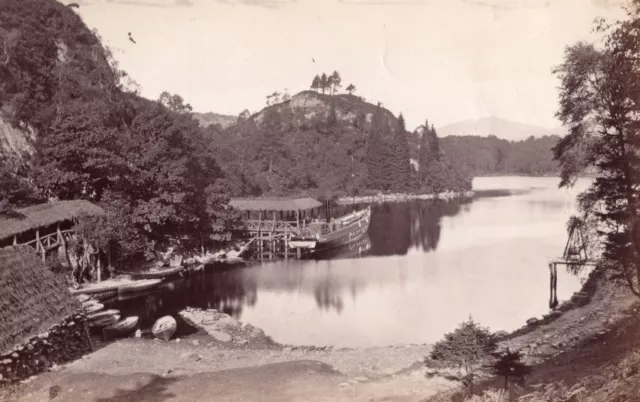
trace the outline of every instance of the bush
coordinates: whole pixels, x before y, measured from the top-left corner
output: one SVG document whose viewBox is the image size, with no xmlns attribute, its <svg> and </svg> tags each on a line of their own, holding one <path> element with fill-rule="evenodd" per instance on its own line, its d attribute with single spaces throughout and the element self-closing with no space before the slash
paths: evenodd
<svg viewBox="0 0 640 402">
<path fill-rule="evenodd" d="M 497 347 L 497 343 L 494 335 L 486 328 L 481 326 L 470 317 L 469 320 L 460 324 L 457 329 L 450 333 L 445 334 L 443 340 L 437 342 L 434 346 L 430 354 L 430 359 L 443 363 L 446 365 L 457 367 L 459 371 L 465 370 L 462 379 L 465 385 L 469 385 L 473 382 L 474 373 L 482 360 L 490 355 Z M 429 364 L 428 359 L 425 359 L 425 364 Z"/>
</svg>

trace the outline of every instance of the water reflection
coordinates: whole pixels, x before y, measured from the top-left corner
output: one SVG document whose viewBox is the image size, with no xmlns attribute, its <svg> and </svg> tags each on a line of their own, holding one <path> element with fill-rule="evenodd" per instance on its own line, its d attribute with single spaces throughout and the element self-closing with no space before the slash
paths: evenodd
<svg viewBox="0 0 640 402">
<path fill-rule="evenodd" d="M 372 208 L 371 226 L 369 232 L 372 244 L 372 255 L 379 256 L 405 255 L 410 248 L 418 248 L 426 252 L 436 251 L 441 235 L 441 222 L 444 217 L 454 216 L 460 213 L 463 206 L 470 204 L 471 200 L 429 200 L 427 201 L 418 201 L 394 203 L 377 205 Z"/>
<path fill-rule="evenodd" d="M 257 284 L 253 278 L 243 276 L 241 270 L 228 270 L 221 272 L 209 272 L 180 279 L 165 283 L 152 292 L 121 298 L 110 303 L 110 307 L 117 308 L 126 316 L 134 315 L 140 317 L 140 326 L 145 327 L 151 326 L 157 318 L 169 314 L 173 315 L 188 306 L 205 309 L 212 308 L 222 311 L 236 318 L 242 315 L 243 308 L 254 306 L 257 302 Z"/>
</svg>

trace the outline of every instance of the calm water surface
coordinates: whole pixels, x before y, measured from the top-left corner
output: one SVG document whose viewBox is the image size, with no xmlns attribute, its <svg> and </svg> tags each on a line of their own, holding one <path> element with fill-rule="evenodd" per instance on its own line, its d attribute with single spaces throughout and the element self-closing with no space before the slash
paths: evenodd
<svg viewBox="0 0 640 402">
<path fill-rule="evenodd" d="M 469 316 L 496 331 L 517 329 L 531 316 L 539 316 L 548 311 L 549 283 L 548 260 L 561 255 L 566 239 L 565 223 L 576 207 L 575 195 L 589 184 L 588 179 L 580 180 L 573 190 L 557 189 L 558 178 L 493 177 L 475 179 L 473 185 L 478 194 L 470 201 L 427 201 L 374 205 L 368 238 L 351 247 L 319 260 L 295 260 L 281 261 L 194 277 L 176 282 L 170 290 L 120 303 L 123 312 L 139 314 L 150 323 L 161 314 L 172 312 L 185 306 L 220 308 L 262 329 L 276 341 L 287 344 L 362 347 L 434 342 Z M 580 286 L 579 279 L 560 270 L 558 284 L 559 300 L 568 299 Z"/>
</svg>

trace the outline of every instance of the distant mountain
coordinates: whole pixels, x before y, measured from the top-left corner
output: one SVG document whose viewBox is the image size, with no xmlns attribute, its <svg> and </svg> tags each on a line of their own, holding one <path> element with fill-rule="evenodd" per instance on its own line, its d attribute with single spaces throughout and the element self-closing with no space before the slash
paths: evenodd
<svg viewBox="0 0 640 402">
<path fill-rule="evenodd" d="M 499 138 L 514 141 L 524 140 L 531 136 L 540 137 L 547 135 L 554 135 L 565 136 L 566 130 L 561 127 L 554 129 L 550 129 L 533 125 L 515 122 L 500 118 L 494 117 L 486 117 L 475 120 L 469 120 L 444 126 L 437 129 L 438 135 L 442 137 L 453 135 L 464 136 L 470 135 L 486 137 L 490 135 L 494 135 Z"/>
<path fill-rule="evenodd" d="M 193 113 L 193 117 L 198 121 L 201 127 L 206 127 L 218 124 L 224 129 L 225 129 L 237 123 L 238 117 L 236 116 L 224 115 L 211 112 L 206 113 Z"/>
</svg>

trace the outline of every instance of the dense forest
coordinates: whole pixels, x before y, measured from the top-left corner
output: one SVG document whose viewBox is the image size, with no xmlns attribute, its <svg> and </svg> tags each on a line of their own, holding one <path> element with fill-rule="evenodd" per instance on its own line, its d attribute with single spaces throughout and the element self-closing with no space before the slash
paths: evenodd
<svg viewBox="0 0 640 402">
<path fill-rule="evenodd" d="M 448 136 L 441 139 L 440 143 L 444 152 L 455 165 L 461 167 L 474 176 L 500 174 L 541 175 L 559 175 L 559 165 L 553 158 L 552 148 L 556 145 L 560 137 L 554 136 L 545 136 L 538 138 L 530 137 L 523 141 L 509 141 L 492 136 L 485 137 L 473 136 Z"/>
</svg>

